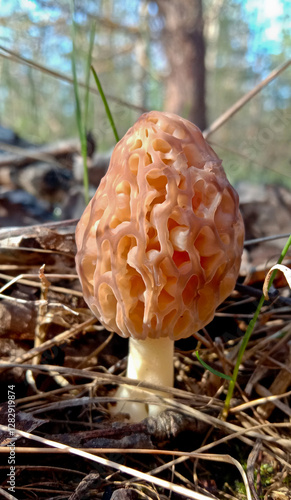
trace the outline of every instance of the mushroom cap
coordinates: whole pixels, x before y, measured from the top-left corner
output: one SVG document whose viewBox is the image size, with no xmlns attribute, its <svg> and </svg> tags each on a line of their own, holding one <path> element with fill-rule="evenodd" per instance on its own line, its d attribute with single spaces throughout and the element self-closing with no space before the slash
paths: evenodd
<svg viewBox="0 0 291 500">
<path fill-rule="evenodd" d="M 211 321 L 217 307 L 233 290 L 239 272 L 244 236 L 244 227 L 239 208 L 238 195 L 228 181 L 220 160 L 205 140 L 200 130 L 192 123 L 176 115 L 164 112 L 153 111 L 142 115 L 115 147 L 108 170 L 77 225 L 76 234 L 77 251 L 76 264 L 85 299 L 94 314 L 106 328 L 124 337 L 130 336 L 138 339 L 168 337 L 174 340 L 188 337 Z"/>
</svg>

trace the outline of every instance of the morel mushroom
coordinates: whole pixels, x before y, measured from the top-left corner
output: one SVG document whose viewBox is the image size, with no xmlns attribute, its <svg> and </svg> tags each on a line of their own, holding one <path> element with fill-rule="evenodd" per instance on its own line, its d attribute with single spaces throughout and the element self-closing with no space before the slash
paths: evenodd
<svg viewBox="0 0 291 500">
<path fill-rule="evenodd" d="M 162 386 L 173 386 L 173 345 L 175 340 L 188 337 L 211 321 L 217 307 L 233 290 L 239 271 L 243 246 L 244 230 L 237 194 L 227 179 L 220 160 L 204 139 L 200 130 L 190 122 L 171 113 L 152 111 L 141 116 L 115 147 L 108 170 L 94 196 L 82 215 L 76 231 L 77 252 L 76 263 L 85 299 L 92 311 L 106 328 L 124 337 L 130 337 L 127 376 Z M 129 402 L 124 404 L 123 411 L 130 413 L 134 421 L 159 411 L 158 406 Z M 119 396 L 141 397 L 126 386 L 118 391 Z"/>
</svg>

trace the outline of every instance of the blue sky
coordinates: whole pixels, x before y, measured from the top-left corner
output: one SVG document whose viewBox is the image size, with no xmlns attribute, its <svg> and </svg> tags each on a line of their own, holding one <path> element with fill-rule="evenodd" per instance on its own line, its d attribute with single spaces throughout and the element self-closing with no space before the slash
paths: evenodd
<svg viewBox="0 0 291 500">
<path fill-rule="evenodd" d="M 282 50 L 282 26 L 287 27 L 288 19 L 289 14 L 289 26 L 291 31 L 291 0 L 224 0 L 226 6 L 231 5 L 232 1 L 241 4 L 244 19 L 248 24 L 250 31 L 252 35 L 249 42 L 247 57 L 249 64 L 257 64 L 257 58 L 262 55 L 266 56 L 279 54 Z M 31 18 L 37 21 L 41 21 L 45 24 L 46 20 L 57 18 L 62 15 L 57 6 L 55 9 L 39 9 L 37 0 L 0 0 L 0 9 L 1 15 L 11 18 L 8 29 L 0 26 L 0 43 L 4 44 L 9 48 L 9 40 L 12 39 L 13 26 L 12 17 L 14 12 L 21 12 L 29 14 Z M 132 15 L 138 12 L 141 0 L 124 0 L 122 6 L 132 13 L 131 17 L 122 21 L 129 24 L 133 22 Z M 53 59 L 49 62 L 55 69 L 59 69 L 58 64 L 62 64 L 60 59 L 61 53 L 70 51 L 70 47 L 64 44 L 60 48 L 59 58 L 56 53 Z M 151 14 L 158 12 L 154 8 L 154 0 L 151 5 Z M 71 0 L 66 0 L 64 4 L 69 8 Z M 99 4 L 98 0 L 95 2 L 97 9 Z M 158 68 L 159 66 L 159 61 L 155 61 Z M 25 35 L 33 36 L 33 32 Z M 25 43 L 23 43 L 23 49 L 25 52 Z M 22 54 L 25 56 L 29 57 L 29 54 Z M 211 6 L 211 0 L 207 3 Z M 163 59 L 162 53 L 159 57 Z"/>
<path fill-rule="evenodd" d="M 257 48 L 259 53 L 263 48 L 266 53 L 279 54 L 281 50 L 282 36 L 282 26 L 284 23 L 287 27 L 289 13 L 289 28 L 291 32 L 290 18 L 291 10 L 291 0 L 248 0 L 244 2 L 241 2 L 251 30 L 253 34 L 253 51 L 256 51 Z"/>
<path fill-rule="evenodd" d="M 39 8 L 36 1 L 32 0 L 0 0 L 0 7 L 1 15 L 6 16 L 12 16 L 16 9 L 18 12 L 22 10 L 25 13 L 29 13 L 33 16 L 36 21 L 41 21 L 49 20 L 53 14 L 52 8 L 49 12 L 48 10 L 45 11 Z M 58 12 L 57 8 L 55 12 Z"/>
<path fill-rule="evenodd" d="M 242 6 L 247 18 L 249 19 L 250 27 L 254 32 L 257 32 L 261 42 L 267 45 L 271 51 L 278 51 L 280 45 L 282 33 L 281 34 L 282 19 L 287 13 L 291 11 L 291 0 L 241 0 L 237 0 Z M 8 16 L 12 15 L 16 8 L 25 12 L 30 13 L 35 19 L 44 21 L 54 14 L 57 15 L 58 11 L 57 8 L 54 13 L 51 11 L 38 9 L 37 0 L 0 0 L 0 5 L 1 15 Z M 136 7 L 136 0 L 132 0 Z M 67 5 L 70 5 L 69 0 Z"/>
</svg>

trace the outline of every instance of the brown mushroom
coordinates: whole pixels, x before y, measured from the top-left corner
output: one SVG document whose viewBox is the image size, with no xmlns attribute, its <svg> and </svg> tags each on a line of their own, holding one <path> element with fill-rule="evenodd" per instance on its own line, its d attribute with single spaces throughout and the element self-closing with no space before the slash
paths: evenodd
<svg viewBox="0 0 291 500">
<path fill-rule="evenodd" d="M 233 290 L 239 272 L 244 236 L 244 229 L 237 194 L 227 179 L 220 160 L 204 139 L 200 130 L 187 120 L 166 112 L 152 111 L 141 116 L 114 149 L 108 170 L 94 196 L 82 215 L 76 231 L 77 252 L 76 263 L 85 299 L 92 311 L 106 328 L 130 339 L 127 376 L 163 386 L 173 386 L 173 344 L 175 340 L 188 337 L 211 321 L 217 307 Z M 127 403 L 123 410 L 130 413 L 134 421 L 160 410 L 158 406 Z M 119 390 L 119 395 L 135 397 L 135 391 L 126 388 Z"/>
</svg>

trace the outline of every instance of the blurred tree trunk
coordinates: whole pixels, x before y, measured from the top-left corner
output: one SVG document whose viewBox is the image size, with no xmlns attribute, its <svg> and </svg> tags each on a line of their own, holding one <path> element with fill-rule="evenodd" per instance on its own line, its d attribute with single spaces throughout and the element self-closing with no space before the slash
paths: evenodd
<svg viewBox="0 0 291 500">
<path fill-rule="evenodd" d="M 162 37 L 164 47 L 167 57 L 170 70 L 166 85 L 166 92 L 164 110 L 182 115 L 193 122 L 203 130 L 206 126 L 205 87 L 205 47 L 203 33 L 203 23 L 202 0 L 156 0 L 160 13 L 164 19 L 164 25 Z"/>
</svg>

